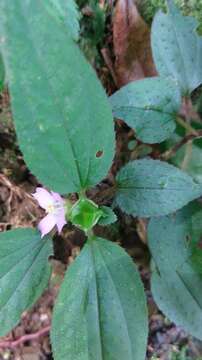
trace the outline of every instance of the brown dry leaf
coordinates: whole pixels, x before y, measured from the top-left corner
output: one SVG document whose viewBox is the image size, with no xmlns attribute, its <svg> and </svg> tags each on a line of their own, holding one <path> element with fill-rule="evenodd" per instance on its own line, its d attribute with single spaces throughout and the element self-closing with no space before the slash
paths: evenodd
<svg viewBox="0 0 202 360">
<path fill-rule="evenodd" d="M 13 228 L 20 227 L 29 227 L 37 224 L 36 223 L 44 214 L 43 210 L 40 209 L 37 203 L 30 194 L 25 191 L 22 187 L 14 185 L 5 175 L 0 173 L 0 231 L 4 231 L 11 227 Z"/>
<path fill-rule="evenodd" d="M 23 352 L 22 357 L 23 360 L 39 360 L 41 359 L 40 355 L 40 351 L 35 348 L 30 347 L 26 347 Z"/>
<path fill-rule="evenodd" d="M 145 77 L 149 77 L 157 75 L 152 56 L 150 37 L 150 31 L 147 25 L 141 17 L 133 0 L 118 0 L 115 9 L 113 24 L 113 39 L 115 58 L 115 69 L 117 77 L 118 85 L 120 87 L 128 83 L 128 82 L 141 79 Z"/>
</svg>

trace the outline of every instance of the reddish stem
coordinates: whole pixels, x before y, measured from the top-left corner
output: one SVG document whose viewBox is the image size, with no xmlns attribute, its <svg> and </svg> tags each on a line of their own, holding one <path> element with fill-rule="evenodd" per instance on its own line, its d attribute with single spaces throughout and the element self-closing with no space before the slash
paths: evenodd
<svg viewBox="0 0 202 360">
<path fill-rule="evenodd" d="M 50 330 L 50 325 L 47 326 L 35 333 L 24 335 L 18 339 L 13 341 L 0 341 L 0 347 L 1 349 L 6 348 L 11 348 L 13 349 L 19 346 L 25 342 L 33 340 L 37 340 L 39 337 L 44 336 L 49 334 Z"/>
</svg>

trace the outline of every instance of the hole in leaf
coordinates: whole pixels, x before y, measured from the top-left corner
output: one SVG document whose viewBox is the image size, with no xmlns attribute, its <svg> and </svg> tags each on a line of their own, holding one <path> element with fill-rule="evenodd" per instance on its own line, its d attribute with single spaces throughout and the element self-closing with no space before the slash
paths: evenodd
<svg viewBox="0 0 202 360">
<path fill-rule="evenodd" d="M 188 234 L 186 236 L 186 244 L 189 245 L 190 245 L 191 240 L 191 236 L 192 235 Z"/>
<path fill-rule="evenodd" d="M 96 153 L 96 158 L 101 158 L 103 155 L 103 150 L 98 150 Z"/>
</svg>

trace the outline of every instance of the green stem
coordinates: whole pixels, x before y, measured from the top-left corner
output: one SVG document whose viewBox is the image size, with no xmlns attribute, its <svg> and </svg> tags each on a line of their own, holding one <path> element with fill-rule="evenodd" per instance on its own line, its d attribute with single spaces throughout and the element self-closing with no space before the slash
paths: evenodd
<svg viewBox="0 0 202 360">
<path fill-rule="evenodd" d="M 88 229 L 90 230 L 86 231 L 86 235 L 88 238 L 87 242 L 88 240 L 89 242 L 93 240 L 95 236 L 93 230 L 94 229 Z"/>
<path fill-rule="evenodd" d="M 192 153 L 192 141 L 189 141 L 186 145 L 185 154 L 183 160 L 181 164 L 181 168 L 182 170 L 186 170 L 191 159 Z"/>
<path fill-rule="evenodd" d="M 197 137 L 197 132 L 188 122 L 184 121 L 181 117 L 177 117 L 176 119 L 177 123 L 183 127 L 183 128 L 187 130 L 188 133 L 191 133 L 196 135 Z"/>
<path fill-rule="evenodd" d="M 78 193 L 79 197 L 79 199 L 84 198 L 85 200 L 86 196 L 86 191 L 87 190 L 83 189 L 79 191 L 81 192 Z"/>
<path fill-rule="evenodd" d="M 197 135 L 197 131 L 190 125 L 191 117 L 192 103 L 191 98 L 187 97 L 189 98 L 184 98 L 185 117 L 185 121 L 180 118 L 178 118 L 178 122 L 186 129 L 186 135 L 194 134 Z M 188 141 L 186 145 L 185 146 L 185 154 L 183 160 L 181 164 L 181 169 L 185 170 L 188 166 L 190 159 L 191 161 L 192 151 L 192 141 Z"/>
</svg>

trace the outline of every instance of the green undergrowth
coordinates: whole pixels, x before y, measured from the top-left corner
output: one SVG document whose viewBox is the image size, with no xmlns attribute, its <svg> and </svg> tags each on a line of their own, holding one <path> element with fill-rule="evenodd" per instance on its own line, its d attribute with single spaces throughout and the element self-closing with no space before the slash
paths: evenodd
<svg viewBox="0 0 202 360">
<path fill-rule="evenodd" d="M 175 3 L 179 6 L 182 11 L 184 15 L 194 16 L 198 21 L 199 23 L 198 30 L 201 35 L 202 33 L 202 0 L 174 0 Z M 146 21 L 146 22 L 151 23 L 153 18 L 155 14 L 159 9 L 166 10 L 166 1 L 164 0 L 138 0 L 138 5 L 140 9 L 142 15 Z"/>
</svg>

